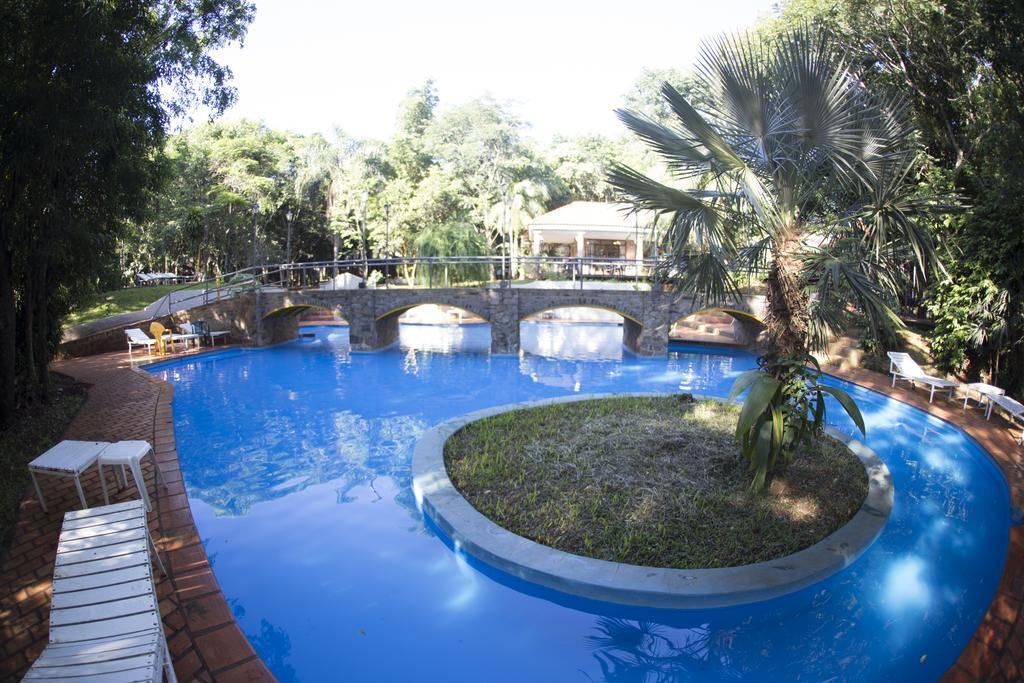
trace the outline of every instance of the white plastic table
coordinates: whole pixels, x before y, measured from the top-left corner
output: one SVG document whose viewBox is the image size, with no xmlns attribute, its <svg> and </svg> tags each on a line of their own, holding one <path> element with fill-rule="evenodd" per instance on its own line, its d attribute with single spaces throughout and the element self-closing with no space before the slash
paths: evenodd
<svg viewBox="0 0 1024 683">
<path fill-rule="evenodd" d="M 43 474 L 74 478 L 77 491 L 83 509 L 88 508 L 80 481 L 80 475 L 96 462 L 101 452 L 111 444 L 106 442 L 63 440 L 30 462 L 28 468 L 43 510 L 46 511 L 45 501 L 35 474 Z"/>
<path fill-rule="evenodd" d="M 141 469 L 141 460 L 148 455 L 152 456 L 158 481 L 166 490 L 167 486 L 160 468 L 153 453 L 152 447 L 148 442 L 139 440 L 129 440 L 116 442 L 106 447 L 101 453 L 98 460 L 99 476 L 105 504 L 110 505 L 103 469 L 104 466 L 121 466 L 121 480 L 125 484 L 124 468 L 129 467 L 136 486 L 147 511 L 152 510 L 152 505 L 149 498 L 144 478 Z"/>
<path fill-rule="evenodd" d="M 979 407 L 984 407 L 987 402 L 989 406 L 987 413 L 991 413 L 991 404 L 990 397 L 996 395 L 1000 396 L 1005 394 L 1005 390 L 995 386 L 981 382 L 962 385 L 964 390 L 964 408 L 966 409 L 972 392 L 977 393 Z"/>
</svg>

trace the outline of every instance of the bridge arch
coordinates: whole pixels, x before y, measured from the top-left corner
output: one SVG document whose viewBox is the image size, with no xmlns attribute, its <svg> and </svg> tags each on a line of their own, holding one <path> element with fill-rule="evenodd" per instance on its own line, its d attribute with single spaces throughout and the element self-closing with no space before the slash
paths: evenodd
<svg viewBox="0 0 1024 683">
<path fill-rule="evenodd" d="M 711 314 L 723 314 L 732 319 L 731 329 L 724 336 L 733 340 L 732 342 L 724 341 L 722 343 L 733 343 L 744 346 L 749 346 L 756 343 L 761 333 L 766 327 L 762 319 L 752 312 L 726 306 L 717 306 L 688 311 L 681 315 L 677 315 L 670 321 L 669 330 L 670 338 L 677 338 L 678 326 L 688 319 Z M 709 334 L 723 335 L 723 331 L 719 329 Z"/>
<path fill-rule="evenodd" d="M 438 299 L 440 300 L 427 300 L 404 303 L 388 310 L 375 316 L 376 321 L 380 321 L 393 316 L 398 317 L 411 310 L 418 307 L 431 305 L 438 306 L 443 306 L 451 308 L 456 308 L 476 316 L 490 323 L 490 316 L 489 311 L 485 311 L 478 307 L 461 303 L 451 303 Z"/>
<path fill-rule="evenodd" d="M 333 307 L 319 304 L 301 303 L 289 303 L 266 312 L 261 318 L 265 321 L 281 318 L 295 317 L 297 318 L 308 312 L 320 310 L 329 312 L 338 317 L 347 321 L 347 319 L 341 310 L 340 306 Z"/>
<path fill-rule="evenodd" d="M 643 317 L 642 313 L 631 310 L 623 310 L 627 307 L 613 305 L 608 303 L 582 297 L 577 301 L 568 299 L 552 304 L 533 306 L 520 307 L 516 324 L 516 337 L 518 342 L 520 335 L 519 326 L 530 318 L 551 311 L 565 309 L 577 309 L 581 308 L 602 310 L 615 314 L 621 318 L 622 330 L 622 345 L 633 351 L 637 351 L 644 328 Z M 565 324 L 574 324 L 570 321 Z"/>
<path fill-rule="evenodd" d="M 549 311 L 565 309 L 594 309 L 601 310 L 616 314 L 623 318 L 623 320 L 629 320 L 637 324 L 642 324 L 636 315 L 622 311 L 618 308 L 607 305 L 593 304 L 560 303 L 546 306 L 535 310 L 526 309 L 527 313 L 521 310 L 519 313 L 519 320 L 523 321 L 531 317 L 537 316 Z"/>
<path fill-rule="evenodd" d="M 261 344 L 274 344 L 295 339 L 299 334 L 299 321 L 302 315 L 311 311 L 318 310 L 326 311 L 346 322 L 350 321 L 339 305 L 332 306 L 312 303 L 282 302 L 282 305 L 273 308 L 262 315 L 256 324 Z"/>
</svg>

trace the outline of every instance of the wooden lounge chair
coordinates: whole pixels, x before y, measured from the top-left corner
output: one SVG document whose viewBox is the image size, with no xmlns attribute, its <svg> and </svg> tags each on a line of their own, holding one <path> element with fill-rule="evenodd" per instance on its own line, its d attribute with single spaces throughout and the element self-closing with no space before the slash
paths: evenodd
<svg viewBox="0 0 1024 683">
<path fill-rule="evenodd" d="M 1012 420 L 1024 423 L 1024 405 L 1014 399 L 1004 395 L 991 395 L 987 397 L 989 402 L 986 418 L 990 418 L 992 412 L 995 407 L 998 407 L 1007 413 Z M 1024 431 L 1023 429 L 1021 435 L 1017 440 L 1018 445 L 1024 444 Z"/>
<path fill-rule="evenodd" d="M 907 353 L 897 352 L 887 352 L 890 362 L 890 372 L 893 376 L 892 387 L 899 378 L 910 382 L 913 387 L 919 382 L 930 387 L 929 404 L 933 401 L 936 390 L 947 392 L 951 399 L 954 391 L 960 386 L 958 382 L 928 375 L 920 367 Z"/>
<path fill-rule="evenodd" d="M 130 328 L 125 330 L 129 348 L 129 353 L 131 354 L 134 346 L 145 346 L 150 354 L 152 353 L 152 347 L 156 344 L 158 344 L 157 340 L 147 336 L 143 330 L 139 328 Z"/>
<path fill-rule="evenodd" d="M 165 672 L 169 682 L 177 683 L 166 641 L 150 563 L 155 559 L 163 572 L 163 565 L 149 535 L 146 514 L 142 501 L 131 502 L 66 513 L 61 531 L 55 563 L 50 618 L 49 643 L 24 677 L 25 681 L 53 680 L 74 681 L 78 683 L 160 681 Z"/>
</svg>

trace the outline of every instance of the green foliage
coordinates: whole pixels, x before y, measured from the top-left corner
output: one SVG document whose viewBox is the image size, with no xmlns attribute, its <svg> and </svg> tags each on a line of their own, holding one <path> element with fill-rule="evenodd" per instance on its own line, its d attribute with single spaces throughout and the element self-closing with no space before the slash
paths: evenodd
<svg viewBox="0 0 1024 683">
<path fill-rule="evenodd" d="M 945 250 L 950 278 L 933 281 L 924 301 L 936 324 L 929 336 L 937 364 L 946 371 L 963 373 L 973 380 L 982 376 L 1014 393 L 1024 392 L 1024 351 L 1018 341 L 1024 336 L 1022 321 L 1024 231 L 1019 230 L 1019 218 L 1024 210 L 1024 110 L 1020 105 L 1024 90 L 1024 63 L 1019 38 L 1024 27 L 1024 13 L 1016 0 L 903 0 L 882 5 L 865 0 L 791 0 L 784 5 L 781 18 L 762 27 L 771 34 L 810 21 L 828 25 L 848 47 L 854 59 L 866 65 L 864 76 L 872 89 L 906 99 L 921 140 L 931 160 L 924 182 L 934 194 L 955 190 L 972 210 L 934 227 Z M 974 331 L 1005 326 L 1006 333 L 978 338 Z M 1000 299 L 1006 303 L 994 316 L 990 303 Z M 912 306 L 921 304 L 921 296 L 905 299 Z"/>
<path fill-rule="evenodd" d="M 762 367 L 742 373 L 735 381 L 730 391 L 729 400 L 734 400 L 745 391 L 747 392 L 736 426 L 736 438 L 740 443 L 742 456 L 746 459 L 753 474 L 750 486 L 752 492 L 762 491 L 771 475 L 790 462 L 800 446 L 821 433 L 826 415 L 825 394 L 832 395 L 852 419 L 862 433 L 866 433 L 863 418 L 856 404 L 847 393 L 839 389 L 820 383 L 822 375 L 820 367 L 812 355 L 779 360 L 771 365 L 762 362 Z"/>
<path fill-rule="evenodd" d="M 431 226 L 420 232 L 412 243 L 415 254 L 420 257 L 430 257 L 453 256 L 457 257 L 484 256 L 488 251 L 486 243 L 478 230 L 470 223 L 454 221 Z M 463 265 L 433 268 L 423 265 L 418 266 L 416 272 L 416 281 L 421 284 L 445 282 L 482 281 L 490 279 L 490 267 L 486 265 L 467 264 Z"/>
<path fill-rule="evenodd" d="M 862 75 L 832 34 L 801 27 L 756 37 L 726 37 L 703 46 L 697 69 L 699 78 L 686 95 L 666 81 L 660 92 L 673 121 L 668 126 L 651 114 L 619 110 L 619 118 L 662 159 L 674 180 L 664 183 L 622 164 L 613 167 L 609 181 L 639 208 L 669 217 L 663 276 L 705 306 L 721 305 L 739 295 L 733 272 L 767 268 L 766 344 L 759 369 L 743 375 L 734 388 L 734 394 L 750 389 L 736 431 L 754 474 L 751 488 L 760 491 L 771 472 L 788 461 L 807 434 L 820 430 L 824 414 L 824 393 L 831 393 L 864 429 L 858 410 L 846 394 L 818 383 L 820 369 L 808 367 L 810 348 L 822 348 L 830 335 L 846 328 L 851 305 L 865 318 L 874 337 L 891 341 L 902 323 L 893 309 L 900 298 L 934 276 L 938 261 L 930 224 L 955 208 L 953 199 L 924 192 L 919 183 L 923 162 L 912 128 L 898 99 L 866 90 Z"/>
<path fill-rule="evenodd" d="M 168 117 L 199 100 L 218 112 L 231 103 L 235 93 L 226 84 L 231 73 L 212 58 L 211 52 L 243 37 L 255 9 L 245 0 L 104 2 L 66 2 L 58 0 L 31 0 L 0 5 L 0 21 L 4 38 L 4 68 L 0 70 L 0 248 L 0 426 L 10 421 L 19 393 L 24 399 L 47 398 L 49 377 L 46 366 L 60 336 L 61 318 L 79 299 L 94 290 L 99 274 L 108 271 L 127 222 L 143 220 L 148 200 L 159 192 L 167 167 L 160 158 Z M 183 234 L 194 234 L 192 223 L 185 221 Z"/>
<path fill-rule="evenodd" d="M 931 276 L 937 259 L 928 223 L 952 206 L 947 199 L 923 194 L 914 179 L 922 162 L 898 102 L 865 91 L 858 74 L 829 35 L 799 29 L 752 45 L 732 37 L 704 46 L 699 65 L 705 101 L 701 112 L 668 82 L 661 94 L 676 118 L 671 128 L 639 113 L 620 110 L 619 116 L 629 128 L 662 158 L 677 180 L 673 185 L 659 182 L 622 164 L 613 168 L 610 182 L 639 207 L 670 217 L 665 275 L 705 305 L 718 305 L 738 295 L 728 274 L 732 269 L 799 264 L 800 272 L 785 274 L 793 283 L 786 309 L 800 312 L 769 326 L 769 338 L 779 338 L 799 324 L 793 348 L 782 349 L 783 354 L 803 351 L 808 343 L 820 344 L 825 334 L 812 334 L 813 324 L 834 333 L 840 303 L 854 302 L 879 336 L 890 335 L 899 322 L 891 308 L 911 282 L 924 282 Z"/>
</svg>

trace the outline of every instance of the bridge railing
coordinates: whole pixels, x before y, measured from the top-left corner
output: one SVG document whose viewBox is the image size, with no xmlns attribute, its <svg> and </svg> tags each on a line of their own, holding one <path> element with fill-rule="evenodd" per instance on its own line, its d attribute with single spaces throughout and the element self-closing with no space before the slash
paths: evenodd
<svg viewBox="0 0 1024 683">
<path fill-rule="evenodd" d="M 465 257 L 397 257 L 283 264 L 274 267 L 288 282 L 297 281 L 299 286 L 315 286 L 325 282 L 330 283 L 338 275 L 349 273 L 372 282 L 376 272 L 379 287 L 399 286 L 438 287 L 476 286 L 510 282 L 567 281 L 582 288 L 587 281 L 638 281 L 651 279 L 657 262 L 653 259 L 638 259 L 543 256 L 502 257 L 498 256 L 469 256 Z"/>
<path fill-rule="evenodd" d="M 401 286 L 428 287 L 493 286 L 502 287 L 541 281 L 557 281 L 569 283 L 572 288 L 585 289 L 588 283 L 607 282 L 631 283 L 635 286 L 658 286 L 659 263 L 656 259 L 544 256 L 466 256 L 462 257 L 395 257 L 288 263 L 252 266 L 206 280 L 187 284 L 168 293 L 156 307 L 156 315 L 168 314 L 174 311 L 210 303 L 258 288 L 342 288 L 337 277 L 348 273 L 360 278 L 359 287 L 372 286 L 383 288 Z"/>
</svg>

